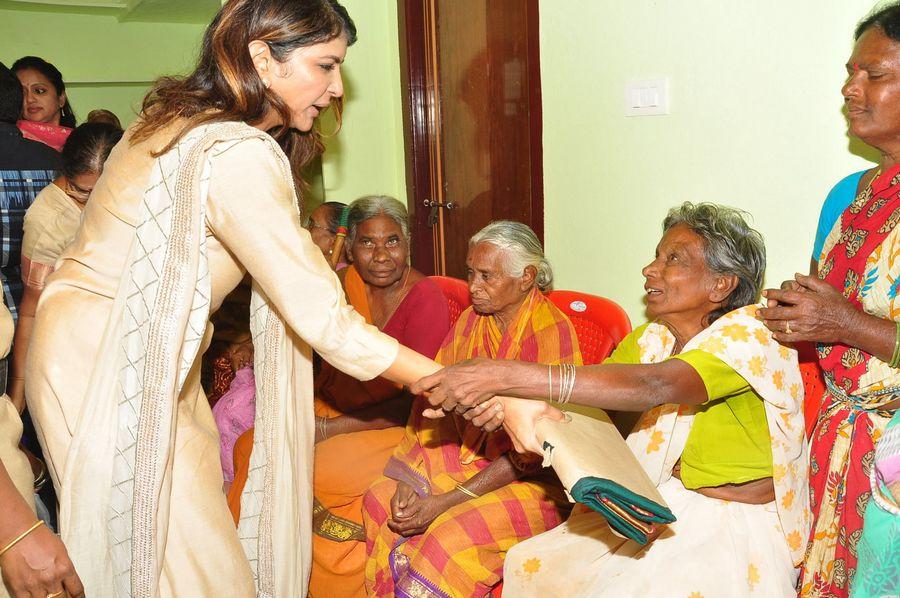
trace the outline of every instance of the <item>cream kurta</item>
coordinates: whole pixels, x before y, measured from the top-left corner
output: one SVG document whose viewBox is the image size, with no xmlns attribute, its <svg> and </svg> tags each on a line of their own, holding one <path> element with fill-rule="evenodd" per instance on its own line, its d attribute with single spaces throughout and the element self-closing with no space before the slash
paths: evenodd
<svg viewBox="0 0 900 598">
<path fill-rule="evenodd" d="M 23 281 L 25 285 L 42 288 L 46 277 L 53 269 L 57 260 L 68 245 L 72 242 L 81 220 L 82 210 L 77 203 L 55 184 L 51 183 L 40 192 L 25 214 L 22 250 L 23 264 Z"/>
<path fill-rule="evenodd" d="M 248 271 L 293 333 L 295 344 L 307 343 L 340 369 L 365 380 L 381 374 L 397 355 L 397 342 L 371 327 L 345 303 L 340 284 L 300 223 L 293 188 L 267 142 L 251 137 L 208 155 L 209 183 L 206 210 L 206 250 L 211 280 L 211 312 L 215 310 Z M 100 346 L 135 233 L 137 211 L 153 170 L 159 162 L 149 152 L 162 148 L 171 131 L 131 147 L 127 137 L 114 149 L 93 192 L 74 242 L 63 254 L 57 271 L 49 278 L 39 304 L 28 357 L 26 380 L 28 401 L 57 491 L 66 492 L 67 454 L 75 437 L 112 433 L 105 430 L 80 430 L 79 425 L 92 371 L 98 363 L 115 358 L 115 348 Z M 223 495 L 217 429 L 199 383 L 199 359 L 195 360 L 178 400 L 168 528 L 159 533 L 165 551 L 159 585 L 161 596 L 251 595 L 255 592 L 250 567 L 242 549 Z M 308 358 L 295 363 L 294 400 L 312 406 L 311 368 Z M 298 543 L 309 537 L 309 521 L 286 522 L 297 529 Z M 86 559 L 106 559 L 110 555 L 72 553 L 76 568 Z M 61 496 L 79 508 L 91 509 L 76 496 Z M 290 433 L 304 437 L 308 430 L 303 425 Z M 302 463 L 312 455 L 293 455 Z M 212 331 L 207 325 L 206 343 Z"/>
</svg>

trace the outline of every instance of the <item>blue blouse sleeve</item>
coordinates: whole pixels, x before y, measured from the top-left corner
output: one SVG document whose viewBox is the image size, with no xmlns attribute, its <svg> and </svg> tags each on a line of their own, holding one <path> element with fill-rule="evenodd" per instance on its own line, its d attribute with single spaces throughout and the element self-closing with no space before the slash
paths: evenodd
<svg viewBox="0 0 900 598">
<path fill-rule="evenodd" d="M 823 205 L 818 222 L 812 255 L 812 259 L 817 261 L 823 248 L 825 240 L 843 211 L 848 207 L 855 197 L 861 177 L 868 170 L 864 170 L 845 177 L 834 186 L 829 193 Z"/>
</svg>

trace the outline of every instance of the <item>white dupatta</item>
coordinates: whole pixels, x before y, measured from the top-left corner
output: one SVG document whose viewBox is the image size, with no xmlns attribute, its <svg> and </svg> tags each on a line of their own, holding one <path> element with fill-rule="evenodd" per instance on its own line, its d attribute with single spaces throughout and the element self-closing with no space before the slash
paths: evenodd
<svg viewBox="0 0 900 598">
<path fill-rule="evenodd" d="M 94 369 L 68 457 L 61 492 L 61 525 L 63 538 L 90 596 L 131 596 L 149 598 L 158 595 L 166 542 L 178 398 L 201 347 L 209 316 L 210 281 L 205 244 L 205 208 L 209 184 L 209 155 L 215 147 L 255 137 L 265 140 L 278 158 L 284 178 L 292 180 L 288 159 L 270 136 L 242 123 L 218 123 L 195 128 L 157 160 L 142 199 L 134 240 L 102 341 L 103 348 L 119 353 L 115 364 Z M 242 514 L 238 533 L 261 597 L 304 595 L 310 569 L 312 488 L 313 421 L 311 405 L 288 398 L 312 395 L 298 392 L 290 384 L 312 384 L 308 377 L 292 376 L 294 364 L 310 361 L 310 349 L 304 342 L 295 347 L 282 319 L 255 285 L 251 305 L 251 328 L 254 340 L 257 395 L 256 433 L 248 480 L 242 498 Z"/>
</svg>

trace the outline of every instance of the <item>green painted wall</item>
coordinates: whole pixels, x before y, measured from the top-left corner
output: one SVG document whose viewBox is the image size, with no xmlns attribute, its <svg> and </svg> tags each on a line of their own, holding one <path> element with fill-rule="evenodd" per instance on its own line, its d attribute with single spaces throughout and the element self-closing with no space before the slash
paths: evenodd
<svg viewBox="0 0 900 598">
<path fill-rule="evenodd" d="M 194 64 L 205 25 L 137 22 L 120 22 L 112 15 L 65 11 L 57 7 L 18 5 L 0 0 L 0 59 L 8 65 L 23 54 L 39 55 L 56 64 L 66 79 L 70 98 L 77 115 L 82 119 L 91 109 L 103 107 L 113 110 L 126 125 L 132 121 L 150 81 L 161 75 L 185 73 Z M 406 192 L 401 104 L 396 0 L 345 0 L 344 4 L 357 24 L 360 40 L 350 49 L 344 71 L 346 98 L 343 127 L 338 135 L 327 139 L 321 179 L 313 175 L 312 196 L 348 202 L 364 194 L 383 193 L 405 200 Z M 331 123 L 323 123 L 324 131 L 335 130 Z"/>
<path fill-rule="evenodd" d="M 623 305 L 636 325 L 644 321 L 642 266 L 651 261 L 667 209 L 685 200 L 719 202 L 748 210 L 767 241 L 769 264 L 767 282 L 772 286 L 808 266 L 819 208 L 829 188 L 842 177 L 868 164 L 849 148 L 840 92 L 855 24 L 873 5 L 872 0 L 540 0 L 544 143 L 546 244 L 560 288 L 574 288 L 611 297 Z M 669 76 L 672 114 L 666 116 L 624 117 L 625 80 Z"/>
<path fill-rule="evenodd" d="M 643 320 L 641 267 L 651 259 L 667 209 L 683 201 L 717 201 L 751 211 L 756 226 L 767 237 L 770 285 L 807 268 L 818 210 L 828 189 L 843 175 L 866 166 L 873 153 L 847 139 L 839 92 L 856 22 L 873 6 L 872 0 L 627 0 L 541 0 L 541 51 L 543 96 L 546 239 L 547 251 L 556 268 L 558 285 L 610 296 L 624 305 L 636 324 Z M 38 30 L 31 15 L 0 2 L 0 60 L 10 61 L 24 53 L 36 53 L 56 62 L 72 85 L 72 100 L 79 115 L 103 105 L 126 119 L 152 77 L 186 70 L 194 60 L 203 25 L 120 23 L 113 17 L 42 13 Z M 328 141 L 323 164 L 324 196 L 346 202 L 366 193 L 387 193 L 403 199 L 406 195 L 403 147 L 396 0 L 344 0 L 359 29 L 359 42 L 349 50 L 344 70 L 347 101 L 342 132 Z M 671 115 L 631 118 L 624 117 L 624 83 L 629 78 L 670 77 Z"/>
<path fill-rule="evenodd" d="M 109 108 L 126 124 L 131 122 L 150 82 L 160 75 L 184 73 L 194 64 L 205 25 L 168 23 L 121 22 L 113 16 L 43 10 L 37 5 L 23 9 L 0 0 L 0 59 L 8 65 L 23 54 L 35 54 L 53 62 L 62 71 L 76 115 L 82 118 L 93 108 Z M 400 62 L 397 37 L 397 4 L 395 0 L 345 0 L 344 4 L 357 24 L 360 39 L 349 51 L 344 69 L 346 101 L 343 127 L 339 135 L 326 139 L 327 150 L 322 162 L 322 181 L 314 180 L 313 195 L 348 202 L 362 195 L 382 193 L 406 200 L 406 182 L 403 151 L 403 122 L 400 105 Z M 323 130 L 334 131 L 333 123 L 323 123 Z"/>
<path fill-rule="evenodd" d="M 349 49 L 343 71 L 345 90 L 345 105 L 342 131 L 326 141 L 327 148 L 323 161 L 324 195 L 329 200 L 348 202 L 363 195 L 388 194 L 405 202 L 406 194 L 403 130 L 400 90 L 400 74 L 398 42 L 397 0 L 342 0 L 358 28 L 358 42 Z M 323 124 L 323 131 L 333 130 L 329 124 Z"/>
<path fill-rule="evenodd" d="M 7 4 L 0 4 L 0 60 L 9 66 L 18 57 L 29 54 L 40 56 L 55 64 L 63 74 L 74 110 L 80 120 L 93 108 L 107 108 L 116 113 L 125 125 L 130 123 L 151 81 L 160 75 L 184 73 L 195 61 L 204 25 L 136 22 L 120 22 L 113 16 L 45 11 L 35 12 L 11 8 Z"/>
</svg>

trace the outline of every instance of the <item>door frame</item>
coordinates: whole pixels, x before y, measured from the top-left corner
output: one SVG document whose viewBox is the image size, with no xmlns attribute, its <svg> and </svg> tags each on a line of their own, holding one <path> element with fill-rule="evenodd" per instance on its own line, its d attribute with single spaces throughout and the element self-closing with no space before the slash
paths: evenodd
<svg viewBox="0 0 900 598">
<path fill-rule="evenodd" d="M 443 201 L 440 156 L 440 105 L 439 86 L 432 14 L 436 9 L 436 0 L 397 0 L 402 114 L 404 134 L 407 198 L 412 238 L 411 254 L 413 266 L 427 275 L 444 274 L 440 258 L 440 234 L 437 239 L 427 221 L 431 210 L 422 203 L 427 199 Z M 531 226 L 543 245 L 544 237 L 544 213 L 542 121 L 540 62 L 539 11 L 538 0 L 522 0 L 526 14 L 528 92 L 531 118 L 529 129 L 529 140 L 532 154 L 531 173 Z M 438 226 L 443 226 L 444 210 L 440 210 Z"/>
</svg>

